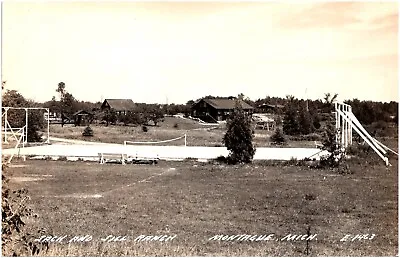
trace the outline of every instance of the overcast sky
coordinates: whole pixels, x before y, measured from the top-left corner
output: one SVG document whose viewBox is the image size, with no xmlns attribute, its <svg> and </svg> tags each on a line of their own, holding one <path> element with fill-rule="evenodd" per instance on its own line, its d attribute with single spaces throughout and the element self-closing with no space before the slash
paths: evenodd
<svg viewBox="0 0 400 258">
<path fill-rule="evenodd" d="M 398 101 L 398 4 L 394 2 L 332 2 L 308 2 L 299 3 L 265 2 L 250 3 L 240 2 L 201 2 L 197 3 L 179 2 L 148 3 L 132 2 L 113 3 L 109 2 L 3 3 L 3 80 L 7 80 L 7 89 L 16 89 L 26 97 L 39 101 L 46 101 L 57 95 L 56 90 L 58 82 L 65 82 L 67 91 L 73 94 L 78 100 L 99 101 L 105 98 L 131 98 L 134 102 L 161 103 L 181 103 L 207 95 L 232 96 L 242 93 L 254 100 L 268 95 L 284 97 L 289 94 L 301 98 L 322 99 L 325 92 L 338 93 L 340 100 L 356 98 L 363 100 Z"/>
</svg>

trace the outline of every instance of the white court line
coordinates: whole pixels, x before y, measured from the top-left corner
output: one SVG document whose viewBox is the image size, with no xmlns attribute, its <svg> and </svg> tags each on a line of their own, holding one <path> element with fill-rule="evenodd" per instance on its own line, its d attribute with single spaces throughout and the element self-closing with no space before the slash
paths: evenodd
<svg viewBox="0 0 400 258">
<path fill-rule="evenodd" d="M 90 195 L 91 194 L 75 194 L 77 193 L 65 195 L 45 196 L 41 196 L 44 197 L 63 198 L 98 198 L 103 197 L 108 194 L 134 185 L 137 183 L 141 183 L 153 178 L 156 176 L 158 176 L 162 175 L 167 172 L 172 171 L 168 169 L 168 170 L 165 171 L 161 173 L 153 175 L 147 178 L 141 180 L 137 182 L 132 183 L 118 188 L 107 191 L 102 192 Z"/>
<path fill-rule="evenodd" d="M 156 176 L 160 176 L 166 173 L 167 172 L 172 171 L 168 169 L 168 170 L 165 171 L 161 173 L 153 175 L 147 178 L 141 180 L 137 182 L 132 183 L 125 186 L 120 187 L 118 188 L 103 192 L 99 193 L 98 194 L 103 196 L 112 192 L 118 191 L 119 190 L 124 189 L 131 186 L 135 185 L 137 183 L 142 183 L 155 177 Z"/>
</svg>

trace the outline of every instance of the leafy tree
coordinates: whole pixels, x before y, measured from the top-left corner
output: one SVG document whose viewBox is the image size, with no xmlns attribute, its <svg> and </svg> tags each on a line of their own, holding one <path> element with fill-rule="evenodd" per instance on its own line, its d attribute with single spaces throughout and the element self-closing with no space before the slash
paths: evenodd
<svg viewBox="0 0 400 258">
<path fill-rule="evenodd" d="M 107 124 L 108 127 L 109 123 L 114 124 L 117 122 L 117 116 L 116 112 L 112 109 L 111 110 L 107 110 L 104 115 L 103 120 L 105 120 Z"/>
<path fill-rule="evenodd" d="M 27 142 L 37 142 L 41 141 L 41 135 L 39 134 L 39 130 L 44 128 L 44 121 L 43 112 L 39 110 L 28 110 L 28 121 Z M 35 102 L 26 100 L 21 94 L 14 90 L 7 90 L 2 97 L 3 106 L 8 107 L 37 107 Z M 9 122 L 11 127 L 21 128 L 25 126 L 26 120 L 25 110 L 14 110 L 10 109 L 7 113 L 7 119 Z"/>
<path fill-rule="evenodd" d="M 323 107 L 323 112 L 325 113 L 329 113 L 333 111 L 333 103 L 337 100 L 338 94 L 335 94 L 331 95 L 331 93 L 325 93 Z"/>
<path fill-rule="evenodd" d="M 153 121 L 154 125 L 157 126 L 158 122 L 162 120 L 164 117 L 164 115 L 161 109 L 157 107 L 154 107 L 147 111 L 147 116 L 149 120 Z"/>
<path fill-rule="evenodd" d="M 64 124 L 64 120 L 65 116 L 69 117 L 74 113 L 77 111 L 77 101 L 73 96 L 72 94 L 66 91 L 64 82 L 60 82 L 56 90 L 60 95 L 59 109 L 62 114 L 62 127 Z"/>
<path fill-rule="evenodd" d="M 54 95 L 51 100 L 44 103 L 43 102 L 43 107 L 49 108 L 50 112 L 54 112 L 59 113 L 61 112 L 60 105 L 60 104 L 56 99 Z"/>
<path fill-rule="evenodd" d="M 252 142 L 253 140 L 253 132 L 251 128 L 251 117 L 246 114 L 243 110 L 240 104 L 236 102 L 235 108 L 227 122 L 227 130 L 223 138 L 223 142 L 229 151 L 230 152 L 229 157 L 230 161 L 234 164 L 239 163 L 250 163 L 252 160 L 255 153 L 255 149 Z"/>
<path fill-rule="evenodd" d="M 67 92 L 66 92 L 64 96 L 64 97 L 61 102 L 62 102 L 63 112 L 65 115 L 70 116 L 77 111 L 76 105 L 77 101 L 76 100 L 73 96 L 73 95 Z"/>
<path fill-rule="evenodd" d="M 348 168 L 345 163 L 345 151 L 341 149 L 341 147 L 336 141 L 336 135 L 338 131 L 336 129 L 332 123 L 328 123 L 325 131 L 323 137 L 322 144 L 324 145 L 320 148 L 329 152 L 327 156 L 320 158 L 320 167 L 328 167 L 338 169 L 340 169 L 340 173 L 348 173 Z"/>
<path fill-rule="evenodd" d="M 321 128 L 321 119 L 319 115 L 315 109 L 314 108 L 310 108 L 310 115 L 311 117 L 313 130 L 317 130 Z"/>
<path fill-rule="evenodd" d="M 61 95 L 60 96 L 61 101 L 64 97 L 66 91 L 65 90 L 65 84 L 64 82 L 60 82 L 58 85 L 58 89 L 57 87 L 56 91 L 57 92 Z"/>
<path fill-rule="evenodd" d="M 2 97 L 2 106 L 5 107 L 26 107 L 27 103 L 27 101 L 20 93 L 15 90 L 7 90 Z"/>
<path fill-rule="evenodd" d="M 190 107 L 194 104 L 195 104 L 195 101 L 191 100 L 187 101 L 186 105 Z"/>
</svg>

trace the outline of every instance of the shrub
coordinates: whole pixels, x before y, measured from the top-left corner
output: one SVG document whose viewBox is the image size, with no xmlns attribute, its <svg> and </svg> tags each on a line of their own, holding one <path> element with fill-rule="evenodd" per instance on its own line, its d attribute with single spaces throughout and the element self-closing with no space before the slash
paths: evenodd
<svg viewBox="0 0 400 258">
<path fill-rule="evenodd" d="M 229 118 L 227 122 L 227 130 L 223 138 L 223 142 L 229 151 L 229 157 L 233 164 L 240 163 L 250 163 L 252 160 L 255 153 L 255 149 L 252 142 L 253 138 L 253 132 L 251 128 L 251 117 L 245 114 L 239 103 L 237 102 L 234 110 Z"/>
<path fill-rule="evenodd" d="M 286 140 L 282 131 L 280 128 L 276 128 L 275 132 L 274 133 L 271 137 L 271 141 L 275 144 L 282 144 L 286 142 Z"/>
<path fill-rule="evenodd" d="M 66 156 L 59 156 L 58 159 L 58 161 L 67 161 L 68 160 Z"/>
<path fill-rule="evenodd" d="M 92 137 L 94 134 L 93 129 L 89 126 L 87 126 L 84 130 L 82 134 L 83 136 L 87 136 Z"/>
<path fill-rule="evenodd" d="M 361 144 L 353 143 L 353 145 L 349 146 L 345 152 L 351 156 L 351 160 L 349 161 L 358 162 L 359 164 L 363 163 L 371 165 L 379 164 L 382 162 L 380 158 L 373 150 L 369 145 L 365 144 Z"/>
<path fill-rule="evenodd" d="M 340 146 L 336 141 L 336 135 L 337 131 L 332 124 L 328 124 L 326 129 L 324 135 L 322 143 L 324 145 L 320 148 L 329 152 L 328 155 L 320 158 L 320 164 L 319 162 L 320 167 L 324 168 L 328 167 L 338 169 L 340 173 L 345 172 L 346 168 L 348 171 L 348 167 L 345 163 L 345 154 L 346 154 L 345 150 L 342 150 Z"/>
<path fill-rule="evenodd" d="M 2 165 L 2 255 L 7 256 L 25 256 L 38 255 L 43 250 L 48 249 L 48 245 L 34 242 L 34 237 L 28 233 L 25 233 L 24 229 L 25 223 L 25 219 L 36 216 L 31 209 L 28 209 L 27 202 L 30 198 L 26 189 L 21 189 L 13 191 L 10 188 L 8 184 L 8 173 L 6 165 Z"/>
<path fill-rule="evenodd" d="M 323 137 L 319 134 L 315 133 L 310 133 L 312 134 L 304 135 L 290 136 L 287 138 L 291 141 L 321 141 Z"/>
<path fill-rule="evenodd" d="M 228 163 L 228 161 L 227 157 L 223 156 L 218 156 L 215 160 L 216 162 L 221 163 Z"/>
<path fill-rule="evenodd" d="M 176 129 L 180 128 L 179 127 L 178 123 L 175 123 L 173 127 Z"/>
<path fill-rule="evenodd" d="M 148 127 L 144 125 L 142 127 L 142 131 L 144 132 L 148 132 Z"/>
</svg>

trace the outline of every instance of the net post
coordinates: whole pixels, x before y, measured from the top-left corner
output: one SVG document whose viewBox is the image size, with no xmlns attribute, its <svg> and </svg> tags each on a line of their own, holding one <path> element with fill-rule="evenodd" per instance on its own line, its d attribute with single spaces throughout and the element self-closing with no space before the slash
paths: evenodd
<svg viewBox="0 0 400 258">
<path fill-rule="evenodd" d="M 344 137 L 345 135 L 344 142 L 344 147 L 347 148 L 349 134 L 348 129 L 348 124 L 350 124 L 346 121 L 348 120 L 344 121 Z M 345 112 L 346 117 L 348 112 L 348 107 L 346 106 L 344 106 Z"/>
<path fill-rule="evenodd" d="M 50 113 L 49 112 L 49 108 L 46 109 L 47 113 L 47 141 L 46 141 L 48 145 L 50 143 L 49 136 L 49 126 L 50 122 L 49 124 L 50 116 L 49 118 Z"/>
<path fill-rule="evenodd" d="M 7 136 L 7 118 L 8 108 L 5 108 L 5 112 L 4 127 L 5 131 L 4 136 L 5 136 L 4 141 L 4 143 L 8 143 Z"/>
<path fill-rule="evenodd" d="M 28 110 L 26 107 L 25 109 L 26 117 L 25 115 L 26 119 L 26 130 L 25 134 L 26 132 L 25 143 L 27 143 L 28 129 L 27 131 L 28 127 Z"/>
<path fill-rule="evenodd" d="M 24 137 L 23 136 L 25 132 L 24 133 L 25 129 L 24 127 L 22 131 L 22 136 L 20 137 Z M 24 150 L 25 145 L 24 140 L 22 143 L 22 147 Z M 23 160 L 26 161 L 26 156 L 24 153 L 23 158 Z"/>
<path fill-rule="evenodd" d="M 352 134 L 353 128 L 353 124 L 351 121 L 350 125 L 350 129 L 349 127 L 350 133 L 349 131 L 350 137 L 350 145 L 352 145 Z M 352 113 L 352 108 L 353 107 L 349 106 L 349 113 Z"/>
</svg>

